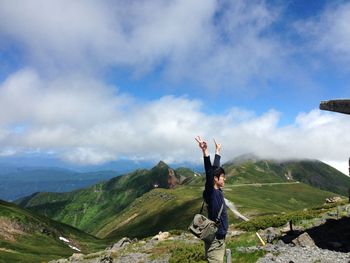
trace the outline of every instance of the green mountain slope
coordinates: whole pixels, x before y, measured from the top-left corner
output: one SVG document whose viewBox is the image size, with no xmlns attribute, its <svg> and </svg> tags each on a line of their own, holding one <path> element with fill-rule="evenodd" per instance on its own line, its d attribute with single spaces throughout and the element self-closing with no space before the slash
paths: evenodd
<svg viewBox="0 0 350 263">
<path fill-rule="evenodd" d="M 144 204 L 143 207 L 151 206 L 154 211 L 152 219 L 173 214 L 166 210 L 177 209 L 181 211 L 191 211 L 187 214 L 192 216 L 197 204 L 194 198 L 200 200 L 205 178 L 185 168 L 174 170 L 170 169 L 165 163 L 161 162 L 150 170 L 141 170 L 111 179 L 107 182 L 97 184 L 91 187 L 67 193 L 37 193 L 29 197 L 18 200 L 20 205 L 59 221 L 66 223 L 93 234 L 97 234 L 101 237 L 109 236 L 109 238 L 120 234 L 111 234 L 114 230 L 120 228 L 119 224 L 127 227 L 132 220 L 137 220 L 139 212 L 134 212 L 125 218 L 125 211 L 136 204 L 135 198 L 143 198 L 144 194 L 154 189 L 156 184 L 159 188 L 175 188 L 173 193 L 181 193 L 180 198 L 174 199 L 167 209 L 162 205 L 170 200 L 160 202 L 150 199 L 149 204 Z M 325 197 L 334 196 L 334 193 L 319 191 L 322 189 L 342 194 L 349 183 L 350 179 L 331 167 L 320 162 L 312 161 L 298 161 L 282 162 L 258 160 L 254 159 L 244 160 L 238 162 L 230 162 L 224 165 L 227 174 L 226 187 L 226 192 L 229 197 L 232 193 L 242 193 L 238 195 L 232 195 L 233 201 L 242 206 L 242 211 L 250 215 L 281 212 L 285 210 L 303 208 L 322 203 Z M 144 229 L 153 224 L 149 222 L 151 219 L 141 219 L 140 228 Z M 149 227 L 151 232 L 162 225 L 167 226 L 167 221 L 162 219 L 153 227 Z M 297 180 L 320 188 L 316 189 L 303 184 L 298 184 Z M 150 234 L 145 230 L 141 230 L 137 232 L 132 232 L 142 235 Z M 171 224 L 168 229 L 177 228 L 177 224 Z M 176 188 L 179 184 L 183 184 L 182 191 Z M 259 184 L 250 187 L 246 184 Z M 145 209 L 145 215 L 149 214 Z M 181 225 L 182 230 L 185 225 Z"/>
<path fill-rule="evenodd" d="M 160 231 L 165 231 L 177 229 L 186 230 L 192 219 L 194 214 L 199 212 L 202 200 L 203 187 L 185 186 L 181 186 L 175 189 L 155 189 L 136 199 L 132 204 L 115 216 L 110 218 L 103 228 L 97 232 L 97 236 L 113 239 L 117 239 L 124 236 L 135 237 L 144 237 L 156 234 Z M 301 183 L 286 183 L 284 184 L 266 184 L 241 186 L 231 185 L 226 185 L 224 191 L 226 198 L 235 203 L 241 213 L 249 217 L 270 214 L 277 214 L 283 212 L 288 212 L 318 206 L 324 203 L 325 199 L 335 195 L 332 193 L 320 190 Z M 232 213 L 229 212 L 230 223 L 237 222 Z"/>
<path fill-rule="evenodd" d="M 295 162 L 286 162 L 282 164 L 286 166 L 287 170 L 290 170 L 292 175 L 294 179 L 318 188 L 336 193 L 347 196 L 350 185 L 350 178 L 332 167 L 322 162 L 315 160 L 311 161 L 300 161 L 298 167 Z"/>
<path fill-rule="evenodd" d="M 173 174 L 171 182 L 182 176 L 175 173 L 163 162 L 159 162 L 159 164 L 150 170 L 138 170 L 132 173 L 117 177 L 112 179 L 107 182 L 97 184 L 91 187 L 67 193 L 37 193 L 31 196 L 16 201 L 21 207 L 25 207 L 54 219 L 71 225 L 90 233 L 95 233 L 95 231 L 103 227 L 106 222 L 111 217 L 117 214 L 124 209 L 134 200 L 155 187 L 169 188 L 169 174 Z"/>
<path fill-rule="evenodd" d="M 36 262 L 36 263 L 69 256 L 78 251 L 68 246 L 69 244 L 73 247 L 80 249 L 83 254 L 91 251 L 97 251 L 106 247 L 106 242 L 70 226 L 52 220 L 46 217 L 38 215 L 30 211 L 20 208 L 14 204 L 0 200 L 0 262 Z M 60 237 L 69 240 L 69 243 L 60 240 Z"/>
<path fill-rule="evenodd" d="M 315 160 L 306 160 L 286 161 L 282 162 L 270 160 L 261 160 L 250 157 L 247 161 L 239 157 L 239 161 L 235 161 L 225 164 L 224 167 L 228 177 L 227 183 L 238 184 L 255 183 L 278 182 L 298 181 L 320 189 L 336 193 L 343 195 L 347 195 L 350 187 L 350 178 L 334 168 L 322 162 Z"/>
<path fill-rule="evenodd" d="M 227 182 L 233 184 L 262 183 L 282 182 L 286 182 L 290 181 L 286 178 L 284 169 L 279 163 L 268 161 L 259 161 L 255 162 L 251 161 L 247 161 L 242 163 L 238 165 L 234 164 L 225 164 L 224 168 L 227 174 Z"/>
</svg>

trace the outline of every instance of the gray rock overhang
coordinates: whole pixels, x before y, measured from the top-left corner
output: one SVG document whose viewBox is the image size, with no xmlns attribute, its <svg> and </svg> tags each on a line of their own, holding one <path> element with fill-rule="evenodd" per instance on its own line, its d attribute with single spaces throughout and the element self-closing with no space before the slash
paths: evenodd
<svg viewBox="0 0 350 263">
<path fill-rule="evenodd" d="M 336 99 L 338 100 L 321 101 L 319 108 L 322 110 L 324 110 L 342 113 L 345 114 L 349 114 L 350 116 L 350 99 Z"/>
</svg>

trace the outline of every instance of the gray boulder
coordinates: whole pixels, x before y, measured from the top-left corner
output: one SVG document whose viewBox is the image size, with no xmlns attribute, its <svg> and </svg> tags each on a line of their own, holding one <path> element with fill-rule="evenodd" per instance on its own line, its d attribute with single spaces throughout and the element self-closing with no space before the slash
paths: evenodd
<svg viewBox="0 0 350 263">
<path fill-rule="evenodd" d="M 269 227 L 260 233 L 263 238 L 268 242 L 266 243 L 272 243 L 274 239 L 275 239 L 281 236 L 282 233 L 281 230 L 277 229 L 278 228 Z"/>
<path fill-rule="evenodd" d="M 127 237 L 125 237 L 121 239 L 116 243 L 109 248 L 108 249 L 108 250 L 112 250 L 113 251 L 118 250 L 132 243 L 132 241 Z"/>
<path fill-rule="evenodd" d="M 292 240 L 292 243 L 297 246 L 306 247 L 314 247 L 316 246 L 312 238 L 309 236 L 307 232 L 305 232 L 296 238 Z"/>
</svg>

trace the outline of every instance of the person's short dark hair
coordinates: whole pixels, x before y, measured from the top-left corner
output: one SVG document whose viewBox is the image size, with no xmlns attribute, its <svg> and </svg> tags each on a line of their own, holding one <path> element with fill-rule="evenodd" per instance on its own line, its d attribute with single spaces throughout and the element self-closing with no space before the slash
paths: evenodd
<svg viewBox="0 0 350 263">
<path fill-rule="evenodd" d="M 225 177 L 225 171 L 221 166 L 219 167 L 214 167 L 213 173 L 214 177 L 215 177 L 219 178 L 222 173 Z"/>
</svg>

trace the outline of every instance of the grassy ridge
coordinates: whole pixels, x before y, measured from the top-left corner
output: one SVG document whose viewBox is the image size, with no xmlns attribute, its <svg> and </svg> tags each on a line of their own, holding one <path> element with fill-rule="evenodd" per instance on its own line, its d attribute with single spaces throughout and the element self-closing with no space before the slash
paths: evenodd
<svg viewBox="0 0 350 263">
<path fill-rule="evenodd" d="M 228 163 L 223 166 L 227 172 L 228 178 L 227 182 L 232 184 L 261 183 L 280 182 L 299 181 L 314 187 L 343 195 L 347 195 L 350 187 L 350 178 L 334 168 L 322 162 L 315 160 L 283 161 L 285 162 L 269 160 L 256 160 L 252 161 L 245 161 L 238 163 Z M 289 175 L 292 179 L 286 179 Z"/>
<path fill-rule="evenodd" d="M 127 216 L 123 214 L 135 205 L 135 199 L 142 198 L 144 194 L 153 189 L 155 184 L 162 188 L 168 188 L 168 182 L 169 168 L 165 163 L 161 162 L 150 170 L 141 170 L 111 179 L 107 182 L 97 184 L 91 187 L 67 193 L 38 193 L 18 201 L 20 205 L 59 221 L 72 225 L 90 233 L 108 237 L 115 227 L 115 233 L 125 228 L 127 232 L 138 233 L 141 237 L 153 232 L 161 226 L 168 229 L 172 227 L 184 229 L 185 225 L 174 223 L 168 215 L 184 214 L 187 219 L 195 210 L 194 206 L 200 206 L 201 190 L 205 180 L 204 176 L 195 176 L 191 170 L 184 168 L 175 169 L 175 178 L 189 187 L 178 188 L 173 191 L 175 198 L 168 200 L 157 199 L 155 195 L 153 199 L 144 204 L 146 208 L 151 205 L 150 209 L 144 209 L 143 220 L 139 219 L 139 213 L 135 211 Z M 328 191 L 343 193 L 350 179 L 336 170 L 321 162 L 307 161 L 283 162 L 255 160 L 224 164 L 227 176 L 225 195 L 236 204 L 240 210 L 250 216 L 276 213 L 295 210 L 320 204 L 327 197 L 334 196 L 334 194 L 324 192 L 303 184 L 295 184 L 296 180 L 302 181 Z M 139 220 L 145 225 L 134 226 L 139 232 L 124 227 L 135 221 Z M 238 184 L 262 183 L 267 185 L 255 186 L 244 186 L 236 187 Z M 151 224 L 151 231 L 145 230 L 147 224 Z M 282 183 L 279 185 L 269 185 L 271 183 Z M 294 184 L 282 184 L 294 181 Z M 167 191 L 167 195 L 172 195 Z M 176 196 L 178 192 L 181 196 Z"/>
<path fill-rule="evenodd" d="M 346 196 L 348 195 L 348 191 L 350 187 L 350 178 L 332 167 L 322 162 L 314 160 L 315 161 L 300 161 L 298 166 L 295 162 L 289 162 L 283 163 L 287 169 L 292 171 L 293 178 L 296 180 L 324 190 L 340 194 Z"/>
<path fill-rule="evenodd" d="M 285 176 L 285 172 L 283 168 L 279 165 L 273 162 L 265 161 L 260 161 L 256 162 L 245 162 L 238 165 L 232 164 L 223 165 L 226 171 L 228 177 L 227 182 L 231 184 L 238 183 L 236 184 L 259 183 L 284 182 L 288 181 Z"/>
<path fill-rule="evenodd" d="M 322 162 L 315 160 L 278 161 L 272 160 L 263 160 L 255 159 L 253 160 L 241 160 L 238 162 L 232 161 L 223 165 L 227 177 L 226 182 L 229 184 L 241 184 L 262 183 L 285 182 L 298 181 L 323 190 L 328 191 L 342 195 L 348 195 L 348 190 L 350 187 L 350 178 L 334 168 Z M 203 185 L 205 180 L 203 177 L 189 177 L 185 183 L 191 185 Z M 291 177 L 288 180 L 287 177 Z"/>
<path fill-rule="evenodd" d="M 298 210 L 319 205 L 325 202 L 325 198 L 334 196 L 334 193 L 323 191 L 302 183 L 292 183 L 288 184 L 271 184 L 251 186 L 247 185 L 238 187 L 233 185 L 226 185 L 225 196 L 230 200 L 236 204 L 238 209 L 244 213 L 251 216 L 266 214 L 273 214 L 282 212 L 286 212 Z"/>
<path fill-rule="evenodd" d="M 79 248 L 84 253 L 92 251 L 97 251 L 106 247 L 106 242 L 70 226 L 52 220 L 46 217 L 35 214 L 33 212 L 20 208 L 13 204 L 0 200 L 0 228 L 2 228 L 0 235 L 0 262 L 40 262 L 69 256 L 76 252 L 63 242 L 59 240 L 59 237 L 64 237 L 71 241 L 72 245 Z"/>
<path fill-rule="evenodd" d="M 194 214 L 199 212 L 202 200 L 203 187 L 186 186 L 182 186 L 175 189 L 155 189 L 147 193 L 133 202 L 130 206 L 114 217 L 97 233 L 98 236 L 113 239 L 117 239 L 123 236 L 136 237 L 144 237 L 156 234 L 160 231 L 166 231 L 176 229 L 186 230 Z M 277 214 L 281 212 L 285 212 L 294 211 L 323 204 L 325 199 L 335 194 L 323 191 L 301 183 L 294 184 L 272 185 L 263 185 L 259 186 L 253 185 L 236 187 L 232 185 L 225 186 L 225 197 L 234 202 L 241 212 L 246 215 L 253 216 L 268 214 Z M 230 223 L 237 222 L 232 213 L 229 212 Z"/>
<path fill-rule="evenodd" d="M 168 170 L 169 168 L 165 163 L 161 162 L 158 165 L 150 170 L 138 170 L 132 173 L 113 178 L 107 182 L 97 184 L 91 187 L 67 193 L 38 193 L 28 198 L 24 198 L 16 202 L 22 207 L 30 208 L 31 210 L 47 216 L 58 221 L 69 224 L 90 233 L 95 231 L 105 225 L 106 221 L 124 209 L 136 198 L 154 188 L 154 184 L 158 184 L 161 187 L 167 187 Z"/>
</svg>

